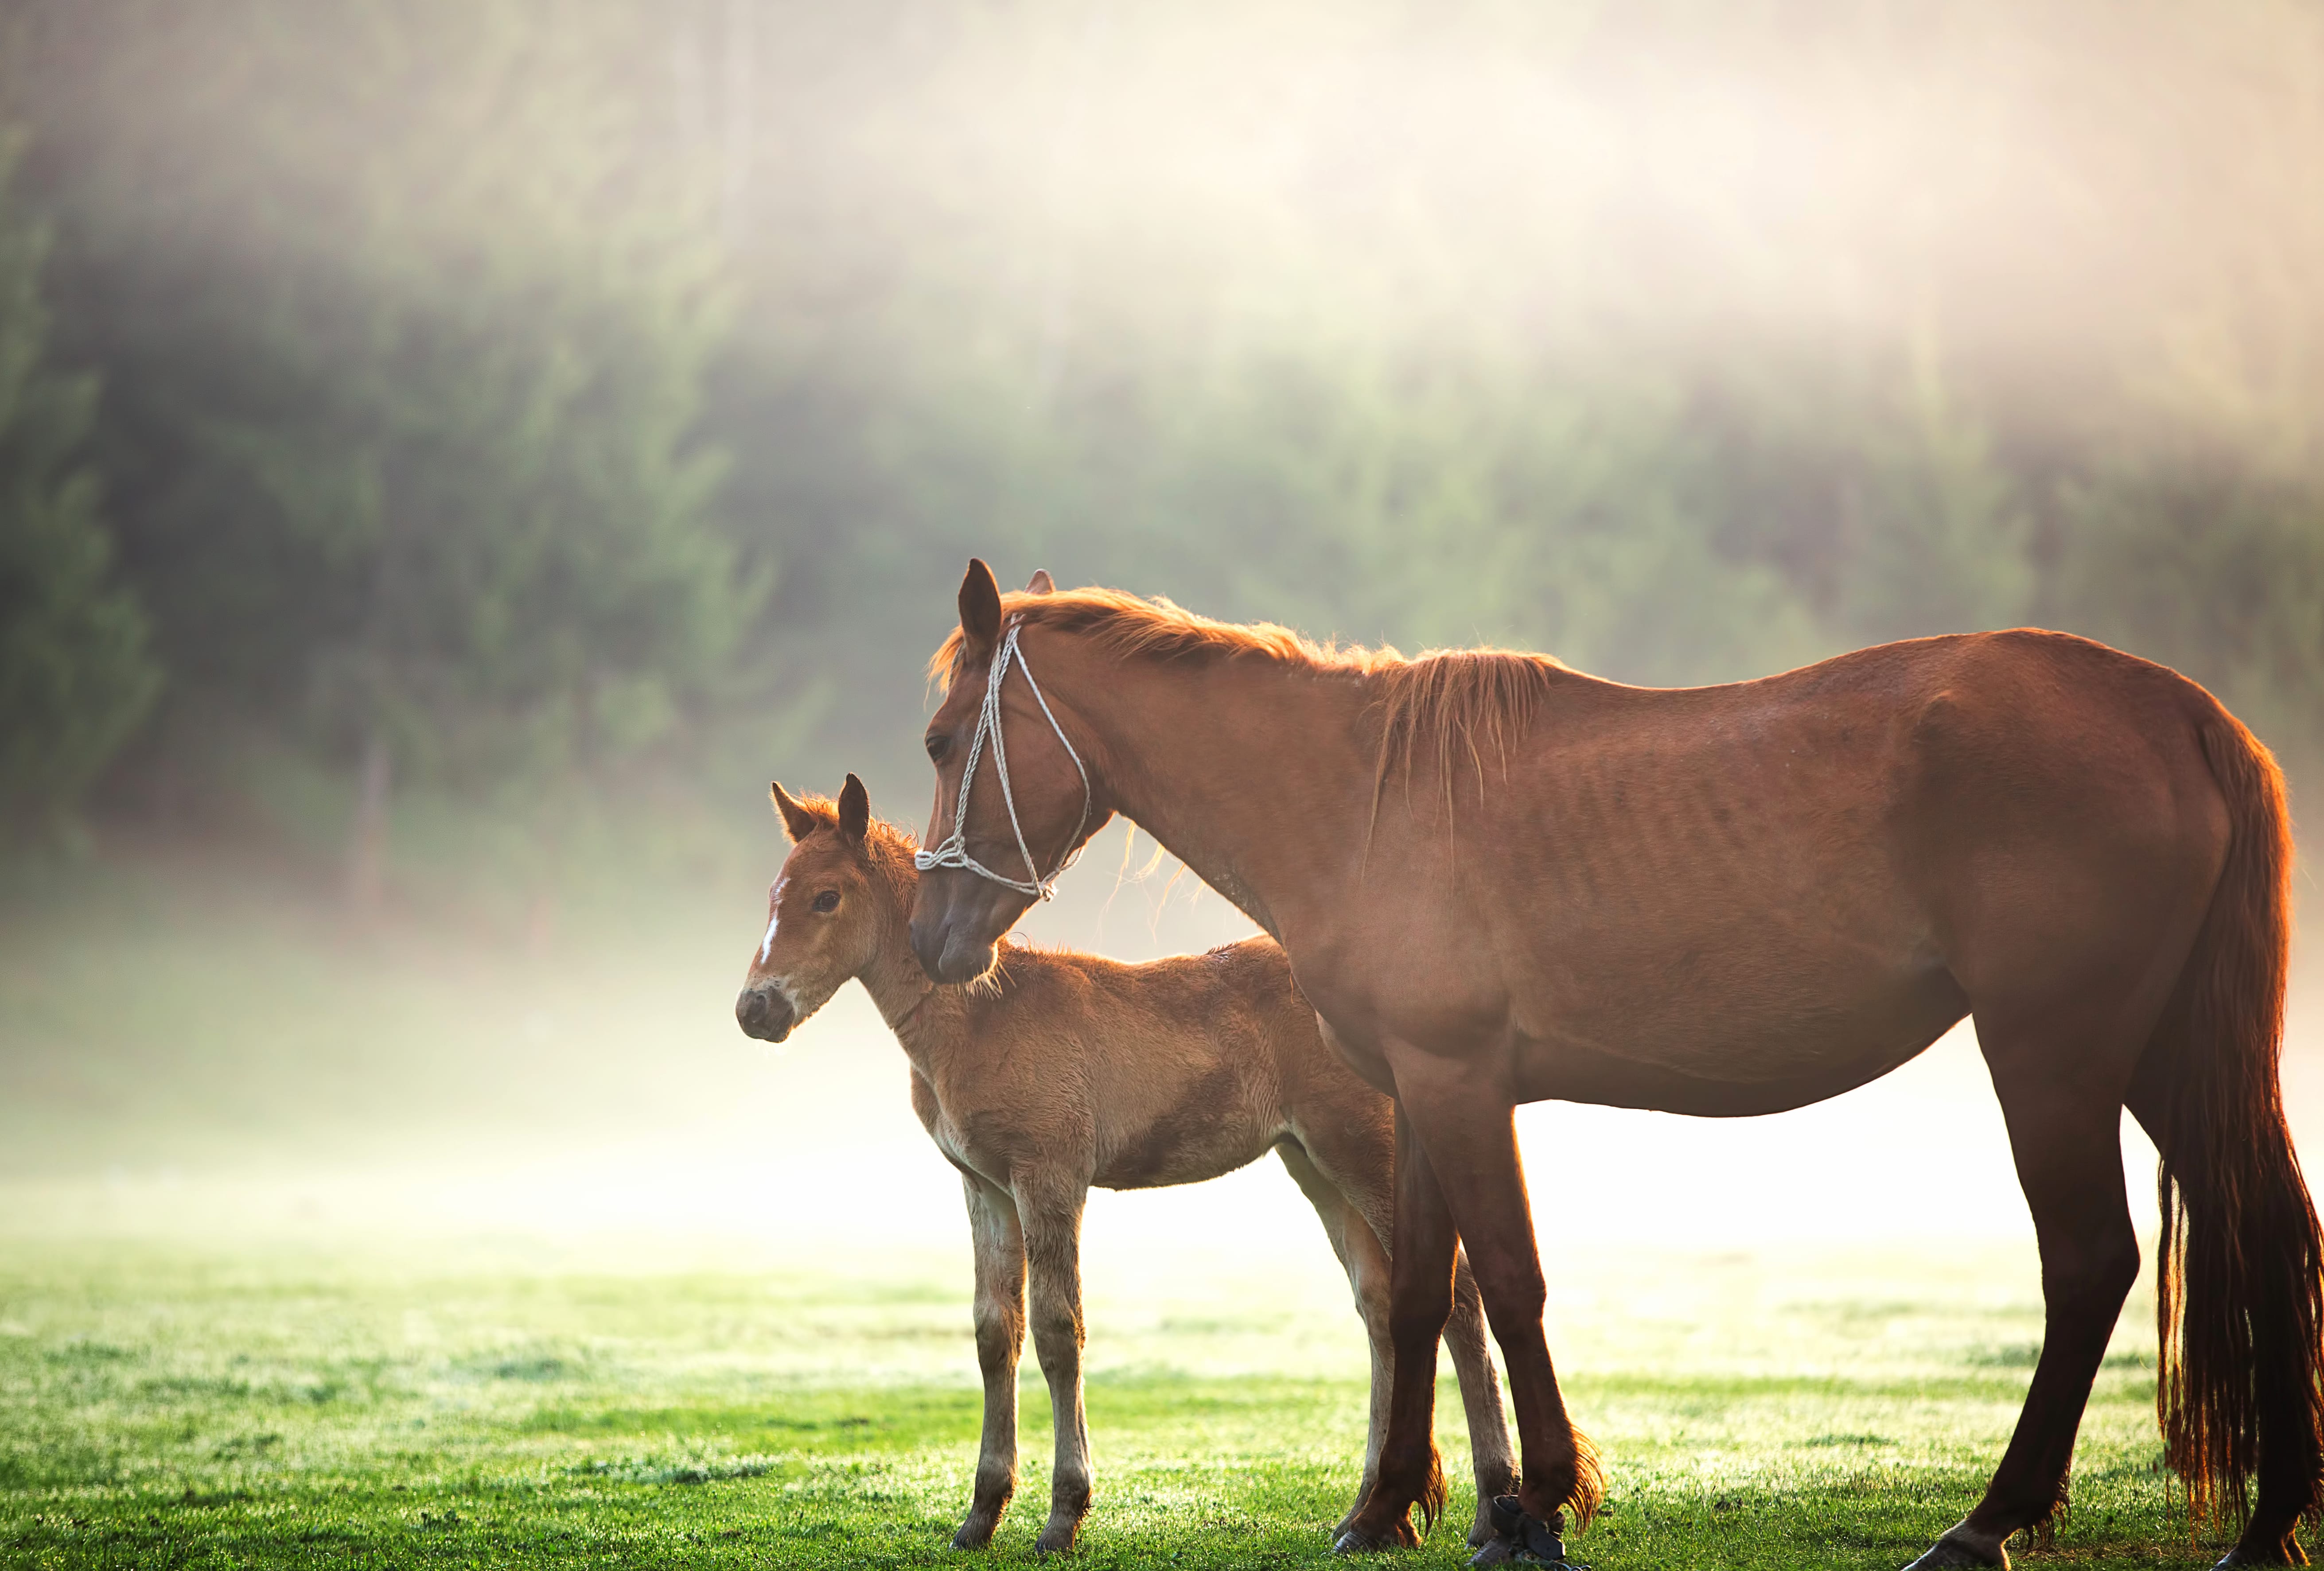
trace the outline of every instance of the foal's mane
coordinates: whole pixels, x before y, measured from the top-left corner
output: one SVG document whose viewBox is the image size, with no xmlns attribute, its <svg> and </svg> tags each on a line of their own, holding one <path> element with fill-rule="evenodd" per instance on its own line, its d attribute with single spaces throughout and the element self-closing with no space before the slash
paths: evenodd
<svg viewBox="0 0 2324 1571">
<path fill-rule="evenodd" d="M 1187 611 L 1165 598 L 1147 598 L 1104 587 L 1043 593 L 1009 593 L 1001 596 L 1002 621 L 1081 634 L 1117 656 L 1175 665 L 1251 657 L 1322 673 L 1348 673 L 1366 684 L 1380 730 L 1374 799 L 1393 770 L 1409 776 L 1416 758 L 1431 758 L 1444 786 L 1448 806 L 1458 766 L 1464 757 L 1474 767 L 1481 795 L 1488 753 L 1505 769 L 1510 749 L 1526 731 L 1545 696 L 1574 673 L 1550 656 L 1490 648 L 1431 649 L 1408 658 L 1388 645 L 1377 648 L 1316 641 L 1277 623 L 1229 624 Z M 959 675 L 965 654 L 964 636 L 956 627 L 931 659 L 928 675 L 945 691 Z"/>
<path fill-rule="evenodd" d="M 916 873 L 911 858 L 919 848 L 917 837 L 902 827 L 874 815 L 869 819 L 864 841 L 864 851 L 874 866 L 892 874 L 900 872 L 908 881 Z M 817 820 L 817 831 L 837 832 L 839 819 L 838 803 L 833 798 L 818 795 L 794 798 L 795 805 Z"/>
</svg>

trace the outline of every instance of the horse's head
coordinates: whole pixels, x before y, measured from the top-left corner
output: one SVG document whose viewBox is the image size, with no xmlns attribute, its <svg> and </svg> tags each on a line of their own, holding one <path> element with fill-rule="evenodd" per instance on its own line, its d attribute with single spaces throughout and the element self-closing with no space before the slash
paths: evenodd
<svg viewBox="0 0 2324 1571">
<path fill-rule="evenodd" d="M 1106 817 L 1088 761 L 1077 755 L 1066 730 L 1067 703 L 1056 691 L 1036 684 L 1053 673 L 1033 674 L 1010 648 L 1001 595 L 986 564 L 973 559 L 959 593 L 960 632 L 946 668 L 945 699 L 928 725 L 923 742 L 936 771 L 936 786 L 910 926 L 912 946 L 927 975 L 939 982 L 964 982 L 982 974 L 993 963 L 996 943 Z M 1048 594 L 1053 588 L 1047 572 L 1036 573 L 1028 594 Z M 996 664 L 1003 666 L 996 696 L 989 703 Z"/>
<path fill-rule="evenodd" d="M 867 793 L 852 773 L 835 804 L 825 799 L 795 800 L 776 783 L 770 794 L 793 844 L 769 894 L 768 926 L 755 950 L 736 1006 L 737 1021 L 747 1035 L 778 1043 L 875 959 L 881 940 L 882 909 L 895 896 L 882 886 L 866 835 L 871 826 Z"/>
</svg>

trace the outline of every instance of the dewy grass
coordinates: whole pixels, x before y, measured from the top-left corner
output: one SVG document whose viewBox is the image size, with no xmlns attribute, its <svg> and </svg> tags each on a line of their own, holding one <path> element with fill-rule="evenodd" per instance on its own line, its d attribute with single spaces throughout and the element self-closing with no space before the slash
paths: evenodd
<svg viewBox="0 0 2324 1571">
<path fill-rule="evenodd" d="M 34 1566 L 766 1566 L 807 1567 L 983 1563 L 945 1548 L 968 1500 L 978 1415 L 964 1282 L 857 1283 L 770 1271 L 586 1271 L 464 1253 L 432 1263 L 425 1255 L 0 1244 L 0 1565 Z M 1553 1303 L 1572 1404 L 1611 1459 L 1612 1497 L 1576 1552 L 1600 1567 L 1900 1567 L 1972 1502 L 2015 1419 L 2039 1315 L 2030 1292 L 1978 1289 L 2000 1268 L 1953 1255 L 1942 1268 L 1905 1256 L 1775 1265 L 1748 1257 L 1604 1263 L 1597 1297 Z M 1254 1303 L 1214 1346 L 1195 1316 L 1122 1312 L 1093 1301 L 1089 1401 L 1100 1487 L 1076 1562 L 1091 1567 L 1332 1565 L 1325 1535 L 1353 1489 L 1364 1403 L 1360 1343 L 1254 1365 L 1253 1326 L 1292 1338 L 1302 1318 Z M 2201 1565 L 2157 1460 L 2151 1374 L 2135 1302 L 2084 1425 L 2070 1507 L 2045 1558 L 2095 1567 Z M 1026 1380 L 1019 1501 L 989 1559 L 1025 1564 L 1046 1502 L 1047 1403 L 1038 1378 Z M 1447 1567 L 1463 1559 L 1464 1501 L 1424 1548 L 1383 1564 Z M 1457 1403 L 1447 1383 L 1439 1430 L 1452 1478 L 1464 1475 Z"/>
</svg>

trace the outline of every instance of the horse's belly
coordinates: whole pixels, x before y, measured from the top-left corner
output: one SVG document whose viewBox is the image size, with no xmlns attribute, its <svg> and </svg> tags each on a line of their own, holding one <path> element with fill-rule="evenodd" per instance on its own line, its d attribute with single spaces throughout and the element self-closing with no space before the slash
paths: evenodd
<svg viewBox="0 0 2324 1571">
<path fill-rule="evenodd" d="M 1709 1116 L 1745 1116 L 1785 1110 L 1823 1099 L 1879 1078 L 1921 1052 L 1966 1014 L 1966 997 L 1947 972 L 1932 968 L 1858 988 L 1738 989 L 1717 1000 L 1643 999 L 1633 1011 L 1580 1015 L 1549 1029 L 1519 1035 L 1515 1079 L 1525 1099 L 1561 1099 Z"/>
</svg>

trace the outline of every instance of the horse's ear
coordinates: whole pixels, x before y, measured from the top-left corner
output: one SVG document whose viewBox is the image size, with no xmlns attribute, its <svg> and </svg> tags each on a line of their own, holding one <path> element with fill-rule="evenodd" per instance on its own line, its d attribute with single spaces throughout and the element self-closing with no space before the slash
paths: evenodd
<svg viewBox="0 0 2324 1571">
<path fill-rule="evenodd" d="M 838 799 L 838 828 L 843 840 L 860 845 L 864 841 L 870 820 L 868 793 L 858 776 L 850 772 Z"/>
<path fill-rule="evenodd" d="M 1027 586 L 1026 593 L 1038 595 L 1047 595 L 1055 593 L 1056 585 L 1047 569 L 1036 569 Z"/>
<path fill-rule="evenodd" d="M 1000 593 L 994 575 L 982 559 L 972 558 L 959 591 L 960 624 L 970 657 L 981 661 L 990 657 L 1001 636 L 1001 612 Z"/>
<path fill-rule="evenodd" d="M 788 795 L 777 781 L 770 786 L 770 798 L 783 820 L 788 836 L 794 843 L 801 840 L 819 827 L 817 817 Z"/>
</svg>

